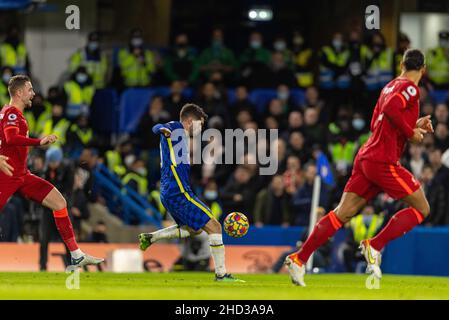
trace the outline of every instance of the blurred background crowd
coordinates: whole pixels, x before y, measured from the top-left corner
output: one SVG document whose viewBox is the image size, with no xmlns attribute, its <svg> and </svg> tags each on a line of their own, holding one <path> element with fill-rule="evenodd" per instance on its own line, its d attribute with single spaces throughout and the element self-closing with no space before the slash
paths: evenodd
<svg viewBox="0 0 449 320">
<path fill-rule="evenodd" d="M 8 28 L 0 44 L 0 104 L 8 104 L 7 84 L 11 76 L 22 72 L 31 76 L 37 93 L 32 108 L 26 111 L 30 136 L 37 137 L 53 133 L 59 136 L 58 144 L 48 149 L 33 148 L 29 160 L 30 170 L 55 184 L 68 201 L 75 228 L 82 241 L 108 242 L 105 222 L 99 220 L 87 231 L 82 229 L 82 222 L 90 218 L 89 203 L 111 204 L 102 188 L 97 186 L 95 172 L 100 166 L 150 204 L 153 211 L 157 211 L 164 221 L 172 221 L 159 200 L 159 136 L 152 134 L 151 127 L 155 124 L 178 119 L 180 110 L 184 103 L 193 102 L 202 107 L 209 116 L 207 127 L 222 130 L 226 128 L 257 129 L 279 129 L 275 153 L 279 162 L 279 168 L 274 176 L 260 176 L 257 165 L 191 165 L 191 181 L 194 189 L 220 220 L 231 211 L 243 212 L 255 228 L 266 225 L 291 226 L 308 226 L 314 178 L 319 173 L 323 179 L 319 200 L 320 210 L 325 212 L 335 206 L 351 173 L 353 160 L 358 150 L 369 137 L 372 111 L 382 87 L 400 74 L 400 61 L 405 50 L 414 45 L 406 33 L 398 33 L 396 46 L 388 46 L 382 31 L 364 32 L 361 25 L 353 26 L 349 32 L 336 31 L 318 45 L 304 34 L 301 28 L 292 28 L 287 32 L 267 36 L 256 27 L 248 32 L 246 45 L 237 51 L 232 44 L 234 35 L 221 26 L 208 29 L 208 41 L 199 46 L 192 43 L 188 32 L 175 32 L 168 47 L 156 48 L 144 40 L 145 29 L 135 28 L 129 31 L 126 45 L 119 46 L 112 52 L 104 49 L 101 32 L 91 31 L 85 40 L 85 45 L 72 53 L 59 81 L 44 92 L 39 85 L 40 74 L 34 73 L 22 31 L 16 24 Z M 449 100 L 435 98 L 436 93 L 447 97 L 449 86 L 449 30 L 435 30 L 439 42 L 426 52 L 427 73 L 420 86 L 421 116 L 431 115 L 436 134 L 426 136 L 423 145 L 407 145 L 402 162 L 421 183 L 429 200 L 432 212 L 424 226 L 449 225 Z M 162 88 L 166 89 L 145 101 L 146 111 L 137 119 L 134 132 L 106 137 L 94 131 L 91 117 L 94 97 L 104 89 L 114 89 L 120 96 L 133 88 Z M 51 212 L 15 195 L 4 209 L 0 217 L 1 241 L 41 241 L 43 253 L 48 243 L 57 237 Z M 375 233 L 401 205 L 382 193 L 347 226 L 350 231 L 344 255 L 353 258 L 357 242 Z M 147 223 L 137 217 L 129 217 L 124 220 L 128 226 Z M 262 99 L 255 98 L 254 92 L 270 93 Z M 45 253 L 40 267 L 45 270 Z M 348 261 L 348 271 L 354 266 Z"/>
</svg>

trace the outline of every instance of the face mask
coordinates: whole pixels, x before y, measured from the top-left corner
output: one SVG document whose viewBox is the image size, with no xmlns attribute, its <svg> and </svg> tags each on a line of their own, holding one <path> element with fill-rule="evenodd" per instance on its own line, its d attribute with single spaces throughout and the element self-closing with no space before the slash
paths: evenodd
<svg viewBox="0 0 449 320">
<path fill-rule="evenodd" d="M 3 73 L 2 79 L 4 83 L 8 83 L 11 78 L 11 74 L 5 73 L 4 75 Z"/>
<path fill-rule="evenodd" d="M 276 51 L 281 51 L 285 50 L 286 46 L 286 43 L 283 41 L 277 41 L 274 43 L 274 47 Z"/>
<path fill-rule="evenodd" d="M 440 39 L 439 43 L 441 47 L 446 48 L 448 48 L 449 46 L 449 40 L 444 39 Z"/>
<path fill-rule="evenodd" d="M 294 37 L 293 40 L 293 44 L 297 46 L 298 46 L 302 45 L 304 41 L 302 37 Z"/>
<path fill-rule="evenodd" d="M 98 49 L 99 45 L 100 44 L 96 41 L 92 41 L 88 43 L 88 48 L 90 51 L 94 51 Z"/>
<path fill-rule="evenodd" d="M 139 37 L 136 37 L 131 39 L 131 45 L 134 47 L 138 47 L 142 46 L 143 42 L 143 39 Z"/>
<path fill-rule="evenodd" d="M 204 197 L 208 200 L 215 200 L 218 196 L 218 192 L 216 191 L 205 191 L 204 193 Z"/>
<path fill-rule="evenodd" d="M 87 81 L 88 77 L 88 75 L 84 73 L 79 73 L 76 75 L 76 79 L 78 83 L 85 83 Z"/>
<path fill-rule="evenodd" d="M 341 48 L 343 44 L 341 40 L 335 39 L 332 41 L 332 45 L 337 49 L 340 49 Z"/>
<path fill-rule="evenodd" d="M 277 95 L 280 100 L 284 101 L 288 100 L 289 96 L 289 92 L 283 91 L 282 92 L 278 92 Z"/>
<path fill-rule="evenodd" d="M 250 42 L 250 47 L 253 49 L 259 49 L 261 46 L 262 45 L 260 41 L 258 40 L 254 40 Z"/>
<path fill-rule="evenodd" d="M 136 169 L 136 172 L 140 175 L 145 176 L 147 174 L 147 170 L 144 168 L 140 168 Z"/>
<path fill-rule="evenodd" d="M 355 129 L 360 131 L 361 130 L 365 127 L 365 121 L 363 119 L 357 118 L 359 119 L 354 119 L 352 122 L 352 124 Z"/>
</svg>

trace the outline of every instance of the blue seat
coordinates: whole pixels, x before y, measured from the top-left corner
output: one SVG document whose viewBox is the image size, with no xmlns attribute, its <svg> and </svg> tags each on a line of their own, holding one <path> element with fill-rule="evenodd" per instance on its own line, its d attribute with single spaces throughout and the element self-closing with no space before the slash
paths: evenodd
<svg viewBox="0 0 449 320">
<path fill-rule="evenodd" d="M 449 91 L 447 90 L 432 90 L 434 91 L 430 91 L 429 94 L 436 103 L 445 103 L 449 98 Z"/>
<path fill-rule="evenodd" d="M 133 133 L 136 129 L 142 116 L 148 108 L 150 100 L 157 91 L 153 89 L 141 88 L 132 88 L 124 91 L 121 97 L 119 111 L 120 109 L 119 131 L 122 133 Z"/>
</svg>

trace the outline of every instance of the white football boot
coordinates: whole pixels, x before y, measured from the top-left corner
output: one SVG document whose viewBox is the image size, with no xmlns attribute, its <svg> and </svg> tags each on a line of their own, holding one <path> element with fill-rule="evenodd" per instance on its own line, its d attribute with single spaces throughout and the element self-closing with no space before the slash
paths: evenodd
<svg viewBox="0 0 449 320">
<path fill-rule="evenodd" d="M 304 276 L 306 272 L 306 269 L 304 264 L 299 261 L 296 254 L 292 254 L 288 256 L 287 257 L 284 263 L 287 267 L 293 284 L 304 287 L 306 287 L 306 285 L 304 281 Z"/>
<path fill-rule="evenodd" d="M 382 277 L 382 272 L 380 267 L 381 263 L 381 253 L 370 246 L 370 240 L 362 240 L 360 243 L 359 249 L 360 249 L 363 256 L 364 256 L 367 263 L 367 267 L 366 272 L 367 273 L 373 274 L 376 278 L 381 279 Z"/>
</svg>

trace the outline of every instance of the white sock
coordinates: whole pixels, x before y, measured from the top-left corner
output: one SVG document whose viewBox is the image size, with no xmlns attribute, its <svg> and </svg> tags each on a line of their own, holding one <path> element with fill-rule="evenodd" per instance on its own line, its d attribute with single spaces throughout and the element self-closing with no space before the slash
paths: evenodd
<svg viewBox="0 0 449 320">
<path fill-rule="evenodd" d="M 223 244 L 222 235 L 223 234 L 209 234 L 209 241 L 211 252 L 214 262 L 216 275 L 220 277 L 224 276 L 226 274 L 225 259 L 225 249 Z"/>
<path fill-rule="evenodd" d="M 75 259 L 78 259 L 84 255 L 84 254 L 79 248 L 73 251 L 70 251 L 71 257 Z"/>
<path fill-rule="evenodd" d="M 151 242 L 153 243 L 160 240 L 165 239 L 185 238 L 190 236 L 190 233 L 186 230 L 182 228 L 177 225 L 173 225 L 163 229 L 161 229 L 151 233 L 153 236 Z"/>
</svg>

